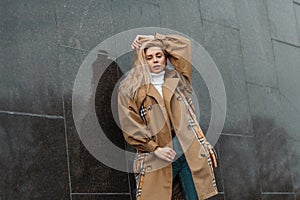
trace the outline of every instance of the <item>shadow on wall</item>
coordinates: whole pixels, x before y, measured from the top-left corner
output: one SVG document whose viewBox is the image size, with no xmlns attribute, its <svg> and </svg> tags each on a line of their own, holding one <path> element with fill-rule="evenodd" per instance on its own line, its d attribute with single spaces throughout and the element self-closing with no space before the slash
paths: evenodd
<svg viewBox="0 0 300 200">
<path fill-rule="evenodd" d="M 274 119 L 268 119 L 257 116 L 252 116 L 253 129 L 254 133 L 254 139 L 256 147 L 256 155 L 259 171 L 260 180 L 262 192 L 293 192 L 293 188 L 290 165 L 290 160 L 289 149 L 287 143 L 287 137 L 288 133 L 281 127 L 275 123 Z"/>
</svg>

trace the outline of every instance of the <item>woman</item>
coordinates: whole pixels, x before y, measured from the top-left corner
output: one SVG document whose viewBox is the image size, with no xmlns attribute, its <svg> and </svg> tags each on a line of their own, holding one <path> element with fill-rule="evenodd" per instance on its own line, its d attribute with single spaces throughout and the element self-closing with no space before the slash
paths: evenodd
<svg viewBox="0 0 300 200">
<path fill-rule="evenodd" d="M 136 58 L 133 67 L 126 77 L 121 83 L 119 88 L 118 103 L 119 116 L 121 126 L 125 140 L 137 150 L 137 158 L 135 163 L 137 191 L 137 199 L 146 200 L 168 200 L 172 199 L 172 189 L 176 183 L 174 177 L 179 177 L 182 192 L 185 200 L 206 199 L 218 193 L 213 172 L 213 165 L 209 156 L 214 155 L 211 150 L 213 148 L 207 143 L 198 123 L 197 123 L 190 97 L 192 91 L 191 84 L 192 75 L 191 54 L 191 43 L 187 38 L 177 35 L 164 35 L 156 33 L 154 36 L 138 35 L 132 44 L 132 48 L 136 50 Z M 166 69 L 168 59 L 176 70 L 170 70 Z"/>
</svg>

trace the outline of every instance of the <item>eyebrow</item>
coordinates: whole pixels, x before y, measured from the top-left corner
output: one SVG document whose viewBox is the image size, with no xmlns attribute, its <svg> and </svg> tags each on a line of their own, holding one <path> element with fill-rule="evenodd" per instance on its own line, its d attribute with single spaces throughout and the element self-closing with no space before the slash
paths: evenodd
<svg viewBox="0 0 300 200">
<path fill-rule="evenodd" d="M 155 53 L 155 55 L 159 54 L 163 54 L 163 52 L 159 52 Z M 152 54 L 148 55 L 145 55 L 148 57 L 154 55 Z"/>
</svg>

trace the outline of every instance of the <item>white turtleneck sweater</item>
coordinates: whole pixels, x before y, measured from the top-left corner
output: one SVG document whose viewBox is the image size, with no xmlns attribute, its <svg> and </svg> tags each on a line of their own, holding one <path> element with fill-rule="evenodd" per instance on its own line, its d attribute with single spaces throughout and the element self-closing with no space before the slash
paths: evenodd
<svg viewBox="0 0 300 200">
<path fill-rule="evenodd" d="M 162 86 L 164 82 L 164 78 L 165 72 L 163 69 L 163 71 L 157 74 L 155 73 L 150 73 L 151 77 L 151 82 L 155 87 L 163 98 L 162 90 Z"/>
</svg>

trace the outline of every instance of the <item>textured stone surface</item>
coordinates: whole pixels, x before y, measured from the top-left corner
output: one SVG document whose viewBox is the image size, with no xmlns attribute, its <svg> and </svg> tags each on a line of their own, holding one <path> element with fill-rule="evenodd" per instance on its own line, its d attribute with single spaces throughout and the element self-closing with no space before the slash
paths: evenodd
<svg viewBox="0 0 300 200">
<path fill-rule="evenodd" d="M 19 1 L 6 1 L 2 2 L 0 16 L 1 20 L 0 39 L 0 103 L 0 109 L 5 110 L 40 114 L 62 115 L 61 86 L 61 78 L 59 75 L 57 47 L 54 2 L 49 2 L 42 4 L 37 4 L 32 0 L 27 2 Z"/>
<path fill-rule="evenodd" d="M 282 97 L 283 116 L 285 120 L 285 126 L 288 131 L 288 135 L 287 136 L 289 137 L 287 141 L 289 147 L 290 163 L 291 168 L 294 182 L 294 190 L 300 194 L 300 171 L 299 173 L 300 165 L 300 140 L 299 129 L 300 113 L 298 109 L 289 102 L 286 98 Z"/>
<path fill-rule="evenodd" d="M 212 0 L 209 1 L 205 0 L 200 0 L 200 5 L 201 15 L 203 19 L 205 19 L 223 24 L 228 26 L 237 27 L 237 21 L 236 12 L 235 1 L 233 0 L 224 1 Z"/>
<path fill-rule="evenodd" d="M 148 27 L 159 27 L 160 25 L 160 16 L 159 5 L 155 4 L 149 2 L 143 1 L 130 0 L 126 1 L 113 0 L 112 3 L 113 25 L 113 29 L 114 33 L 118 33 L 124 31 L 135 28 Z"/>
<path fill-rule="evenodd" d="M 290 159 L 288 155 L 287 135 L 281 116 L 281 106 L 280 97 L 278 89 L 274 89 L 267 87 L 263 87 L 256 85 L 248 84 L 248 88 L 250 107 L 255 138 L 257 158 L 259 167 L 262 192 L 293 192 L 293 185 L 291 171 L 289 164 L 290 163 Z M 274 151 L 274 147 L 276 147 L 276 151 Z M 272 183 L 276 182 L 276 184 Z"/>
<path fill-rule="evenodd" d="M 276 73 L 274 65 L 274 59 L 272 49 L 272 44 L 270 38 L 269 22 L 268 17 L 267 9 L 265 1 L 257 0 L 247 1 L 249 0 L 240 0 L 236 1 L 237 7 L 238 22 L 240 34 L 241 44 L 241 50 L 243 57 L 243 62 L 246 76 L 246 80 L 249 82 L 276 87 L 277 87 L 277 80 Z"/>
<path fill-rule="evenodd" d="M 279 114 L 282 112 L 279 92 L 278 89 L 274 88 L 267 87 L 249 83 L 247 84 L 247 88 L 249 95 L 249 100 L 250 110 L 252 118 L 271 119 L 273 120 L 272 124 L 269 124 L 273 126 L 270 126 L 267 124 L 262 123 L 262 126 L 263 130 L 261 129 L 263 131 L 267 132 L 272 131 L 273 128 L 279 128 L 283 127 L 283 119 L 281 115 Z M 257 127 L 253 127 L 254 130 Z"/>
<path fill-rule="evenodd" d="M 0 114 L 0 158 L 1 162 L 0 167 L 0 195 L 1 199 L 13 199 L 17 200 L 30 199 L 41 199 L 50 200 L 55 199 L 59 196 L 62 199 L 69 199 L 68 167 L 67 167 L 66 144 L 64 130 L 64 123 L 63 119 L 54 119 L 38 117 L 4 114 Z"/>
<path fill-rule="evenodd" d="M 294 9 L 297 23 L 298 33 L 299 41 L 300 39 L 300 0 L 296 0 L 298 1 L 293 1 L 298 3 L 294 3 Z"/>
<path fill-rule="evenodd" d="M 291 168 L 293 172 L 294 187 L 295 191 L 299 196 L 300 194 L 300 174 L 299 170 L 300 166 L 300 156 L 295 154 L 291 156 L 291 160 L 290 162 Z M 298 144 L 299 146 L 299 141 Z"/>
<path fill-rule="evenodd" d="M 300 117 L 300 113 L 297 107 L 296 107 L 292 104 L 283 96 L 281 96 L 282 106 L 283 110 L 282 115 L 284 119 L 284 122 L 285 128 L 287 131 L 288 142 L 290 147 L 290 151 L 291 155 L 296 155 L 300 156 L 300 136 L 299 132 L 300 124 L 299 126 Z"/>
<path fill-rule="evenodd" d="M 224 82 L 226 92 L 227 102 L 226 120 L 225 121 L 223 132 L 237 134 L 235 133 L 246 134 L 250 134 L 251 130 L 248 101 L 246 87 L 246 83 L 244 70 L 242 66 L 241 54 L 240 49 L 239 36 L 238 32 L 234 29 L 221 26 L 217 24 L 204 21 L 203 29 L 205 30 L 204 45 L 205 48 L 208 52 L 215 62 L 220 72 Z"/>
<path fill-rule="evenodd" d="M 252 137 L 247 137 L 227 135 L 222 135 L 219 141 L 220 151 L 220 166 L 222 174 L 224 184 L 224 188 L 225 198 L 230 200 L 251 199 L 259 199 L 260 194 L 259 179 L 256 160 L 255 149 L 254 141 Z"/>
<path fill-rule="evenodd" d="M 294 110 L 293 115 L 297 118 L 290 118 L 288 112 L 286 112 L 285 117 L 289 117 L 285 119 L 285 127 L 290 137 L 292 137 L 295 139 L 300 137 L 298 133 L 299 131 L 299 123 L 291 123 L 297 121 L 293 120 L 299 118 L 300 108 L 300 91 L 297 85 L 300 85 L 300 81 L 299 77 L 300 71 L 299 65 L 300 61 L 300 49 L 295 47 L 274 41 L 273 43 L 275 56 L 276 68 L 278 73 L 279 91 L 286 103 L 290 108 L 284 110 Z"/>
<path fill-rule="evenodd" d="M 262 196 L 262 200 L 295 200 L 295 195 L 293 194 L 263 194 Z"/>
<path fill-rule="evenodd" d="M 188 35 L 198 42 L 203 42 L 203 32 L 200 14 L 200 9 L 198 0 L 192 0 L 187 3 L 186 1 L 175 0 L 162 0 L 159 4 L 160 8 L 160 12 L 161 26 L 165 28 L 169 28 L 173 30 L 176 30 Z"/>
<path fill-rule="evenodd" d="M 273 38 L 290 43 L 295 45 L 299 45 L 299 36 L 297 30 L 297 22 L 295 16 L 294 6 L 292 1 L 278 0 L 266 0 L 267 4 L 270 23 L 271 32 Z"/>
<path fill-rule="evenodd" d="M 176 0 L 135 0 L 121 1 L 117 0 L 83 1 L 78 0 L 70 1 L 62 0 L 54 2 L 1 0 L 0 5 L 0 171 L 0 199 L 101 199 L 134 199 L 134 175 L 117 171 L 106 166 L 94 157 L 82 142 L 75 127 L 72 109 L 72 97 L 74 82 L 79 66 L 90 50 L 105 39 L 119 32 L 135 28 L 159 26 L 176 30 L 188 35 L 203 45 L 216 63 L 224 80 L 227 97 L 227 113 L 225 125 L 222 135 L 216 146 L 219 157 L 219 166 L 216 170 L 216 178 L 220 194 L 210 199 L 244 200 L 263 199 L 263 200 L 300 199 L 300 146 L 299 123 L 300 119 L 299 66 L 300 0 L 231 0 L 225 1 L 209 0 L 191 0 L 187 2 Z M 101 68 L 111 61 L 103 54 L 98 54 L 90 75 L 86 74 L 91 82 L 97 85 L 95 104 L 97 110 L 91 110 L 86 114 L 95 113 L 97 117 L 96 122 L 84 121 L 84 126 L 92 130 L 95 123 L 101 125 L 105 134 L 112 144 L 122 149 L 133 151 L 131 147 L 125 144 L 120 131 L 113 120 L 110 102 L 111 93 L 122 74 L 131 68 L 133 52 L 130 52 L 117 59 L 118 66 L 113 62 L 98 82 L 97 76 Z M 211 117 L 211 99 L 206 85 L 200 74 L 194 69 L 193 86 L 198 98 L 201 113 L 200 123 L 205 133 Z M 107 47 L 113 50 L 119 50 L 122 44 L 129 45 L 135 36 L 130 35 L 117 44 Z M 95 134 L 90 137 L 90 142 L 99 141 L 92 148 L 107 147 Z M 100 148 L 99 154 L 104 155 L 108 152 Z M 126 165 L 125 155 L 119 162 Z M 212 103 L 219 102 L 215 98 Z"/>
<path fill-rule="evenodd" d="M 64 80 L 64 97 L 66 121 L 70 158 L 70 163 L 72 188 L 72 192 L 77 193 L 99 193 L 104 192 L 108 193 L 115 192 L 129 192 L 128 179 L 127 173 L 125 173 L 109 168 L 94 158 L 82 143 L 75 128 L 75 127 L 72 115 L 72 105 L 71 92 L 73 87 L 75 76 L 82 61 L 86 56 L 86 52 L 75 50 L 68 48 L 61 48 L 60 54 L 61 56 L 61 61 L 60 65 L 64 74 L 68 79 Z M 96 100 L 95 98 L 96 111 L 91 111 L 96 113 L 99 123 L 107 137 L 116 145 L 124 149 L 124 143 L 121 132 L 115 124 L 110 111 L 111 106 L 110 103 L 111 94 L 114 84 L 118 79 L 117 69 L 115 65 L 112 65 L 103 75 L 98 83 L 98 88 L 96 91 Z M 101 54 L 93 64 L 94 72 L 92 82 L 96 82 L 97 75 L 97 71 L 101 68 L 104 63 L 108 62 Z M 95 148 L 99 149 L 99 153 L 106 153 L 100 151 L 107 146 L 99 141 L 99 136 L 95 135 L 89 135 L 88 141 L 97 141 L 99 146 L 87 146 L 90 148 Z M 93 124 L 89 125 L 89 120 L 81 122 L 83 127 L 88 126 L 93 127 Z M 123 155 L 124 160 L 119 160 L 120 164 L 125 163 L 125 155 Z M 93 145 L 94 143 L 89 144 Z"/>
<path fill-rule="evenodd" d="M 82 1 L 78 0 L 74 1 L 69 1 L 63 0 L 61 1 L 57 1 L 56 6 L 56 16 L 58 36 L 58 41 L 61 45 L 65 45 L 70 46 L 76 48 L 88 49 L 92 49 L 98 44 L 108 37 L 110 37 L 113 31 L 112 15 L 111 8 L 111 0 L 91 1 Z"/>
</svg>

